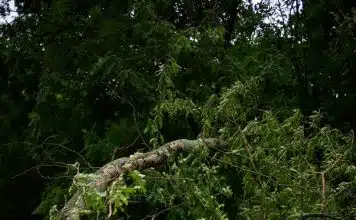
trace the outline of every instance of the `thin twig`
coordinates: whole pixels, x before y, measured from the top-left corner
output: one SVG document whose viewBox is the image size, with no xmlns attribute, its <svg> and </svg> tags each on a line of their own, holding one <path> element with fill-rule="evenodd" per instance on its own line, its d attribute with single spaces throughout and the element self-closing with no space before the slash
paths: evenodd
<svg viewBox="0 0 356 220">
<path fill-rule="evenodd" d="M 65 145 L 52 143 L 46 143 L 49 145 L 59 146 L 60 147 L 75 154 L 81 158 L 93 171 L 95 169 L 81 154 L 76 151 L 64 146 Z"/>
<path fill-rule="evenodd" d="M 138 135 L 132 143 L 125 147 L 117 147 L 113 150 L 115 151 L 113 152 L 111 161 L 115 160 L 117 150 L 122 149 L 127 149 L 135 145 L 135 144 L 137 140 L 140 136 Z"/>
<path fill-rule="evenodd" d="M 36 169 L 36 170 L 42 167 L 59 167 L 64 168 L 70 166 L 70 164 L 60 163 L 62 162 L 57 162 L 57 164 L 42 164 L 34 166 L 19 173 L 11 177 L 10 178 L 10 179 L 14 179 L 27 173 L 31 171 Z"/>
<path fill-rule="evenodd" d="M 128 103 L 131 107 L 133 111 L 133 115 L 134 121 L 137 131 L 141 138 L 143 142 L 146 146 L 148 149 L 149 147 L 149 146 L 146 142 L 139 128 L 136 116 L 136 110 L 133 104 L 129 101 L 125 99 L 118 95 L 115 96 L 122 100 Z"/>
<path fill-rule="evenodd" d="M 141 220 L 145 220 L 151 218 L 151 220 L 153 220 L 158 216 L 164 213 L 165 212 L 169 211 L 171 209 L 175 208 L 179 206 L 181 206 L 181 204 L 177 205 L 175 205 L 159 211 L 160 212 L 155 213 L 151 215 L 148 215 L 141 219 Z"/>
</svg>

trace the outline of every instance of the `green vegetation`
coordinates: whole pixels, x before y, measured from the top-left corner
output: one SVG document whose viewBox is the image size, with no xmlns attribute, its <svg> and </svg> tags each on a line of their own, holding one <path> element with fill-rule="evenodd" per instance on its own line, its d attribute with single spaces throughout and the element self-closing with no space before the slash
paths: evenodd
<svg viewBox="0 0 356 220">
<path fill-rule="evenodd" d="M 3 21 L 0 25 L 0 170 L 1 214 L 7 219 L 102 219 L 312 219 L 320 218 L 341 219 L 356 219 L 356 155 L 354 131 L 356 127 L 355 75 L 356 19 L 356 2 L 343 0 L 262 0 L 257 3 L 250 0 L 143 0 L 139 1 L 69 0 L 16 0 L 0 2 L 0 15 L 7 20 L 10 12 L 16 10 L 19 15 L 12 21 Z"/>
</svg>

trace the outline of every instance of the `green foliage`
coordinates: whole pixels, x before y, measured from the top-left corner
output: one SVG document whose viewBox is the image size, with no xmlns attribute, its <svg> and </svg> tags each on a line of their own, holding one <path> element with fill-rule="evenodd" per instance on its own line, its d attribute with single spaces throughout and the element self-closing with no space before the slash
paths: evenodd
<svg viewBox="0 0 356 220">
<path fill-rule="evenodd" d="M 98 181 L 98 176 L 93 174 L 84 174 L 80 173 L 75 176 L 72 185 L 69 190 L 71 192 L 75 192 L 76 194 L 71 193 L 76 196 L 78 192 L 82 196 L 86 209 L 84 210 L 77 210 L 81 216 L 87 215 L 90 219 L 92 215 L 94 220 L 102 213 L 108 213 L 109 218 L 113 215 L 124 212 L 129 203 L 130 199 L 134 196 L 138 194 L 145 194 L 146 190 L 145 186 L 146 184 L 145 176 L 136 170 L 131 172 L 124 176 L 121 176 L 114 181 L 106 191 L 101 191 L 92 187 L 95 182 Z M 58 219 L 59 213 L 55 204 L 51 209 L 49 213 L 49 219 Z"/>
<path fill-rule="evenodd" d="M 226 170 L 235 170 L 235 175 L 242 176 L 243 195 L 234 194 L 235 198 L 243 202 L 239 203 L 240 216 L 245 218 L 272 219 L 279 219 L 283 217 L 296 217 L 305 212 L 317 213 L 321 210 L 328 213 L 337 213 L 344 206 L 334 201 L 347 195 L 344 190 L 354 190 L 354 178 L 349 179 L 347 184 L 338 178 L 353 172 L 352 157 L 351 150 L 354 146 L 352 136 L 341 134 L 338 130 L 327 127 L 321 127 L 313 120 L 311 126 L 314 130 L 310 136 L 305 135 L 300 111 L 296 111 L 292 116 L 281 122 L 269 112 L 264 113 L 262 120 L 252 120 L 242 129 L 236 124 L 221 129 L 232 131 L 228 134 L 224 134 L 229 138 L 231 145 L 231 150 L 217 157 L 204 158 L 198 157 L 189 162 L 188 168 L 184 163 L 173 164 L 170 169 L 173 174 L 174 179 L 182 179 L 179 183 L 172 183 L 173 186 L 166 185 L 159 187 L 158 194 L 161 202 L 167 203 L 175 200 L 174 195 L 183 195 L 187 192 L 186 198 L 180 200 L 189 207 L 187 212 L 193 214 L 195 218 L 204 217 L 204 211 L 192 207 L 199 207 L 198 203 L 191 201 L 191 195 L 206 195 L 201 197 L 206 210 L 216 210 L 212 207 L 220 207 L 215 203 L 211 203 L 209 199 L 214 197 L 214 192 L 227 192 L 227 195 L 232 196 L 228 186 L 221 185 L 227 182 L 220 178 L 216 170 L 220 168 Z M 206 160 L 220 162 L 213 168 L 208 168 L 204 162 Z M 318 150 L 323 153 L 322 159 L 315 155 Z M 202 175 L 207 167 L 209 176 Z M 323 177 L 327 188 L 323 190 Z M 310 118 L 317 119 L 320 115 L 314 115 Z M 165 191 L 171 187 L 176 191 Z M 213 219 L 224 215 L 216 214 Z M 228 106 L 223 102 L 220 107 Z M 163 200 L 167 196 L 169 200 Z M 175 169 L 180 172 L 174 173 Z M 208 216 L 213 216 L 209 212 Z M 319 165 L 318 160 L 322 161 Z M 190 178 L 185 180 L 181 178 Z"/>
<path fill-rule="evenodd" d="M 129 193 L 138 193 L 142 195 L 136 198 L 157 207 L 163 207 L 169 218 L 190 219 L 223 219 L 234 218 L 238 216 L 248 219 L 252 218 L 265 219 L 280 219 L 281 217 L 296 218 L 302 213 L 316 213 L 321 212 L 343 214 L 339 211 L 347 209 L 344 203 L 350 192 L 355 190 L 355 167 L 352 162 L 354 145 L 353 140 L 353 134 L 345 135 L 336 129 L 328 127 L 321 127 L 317 119 L 321 115 L 317 113 L 311 116 L 311 130 L 310 135 L 305 135 L 302 118 L 300 111 L 295 111 L 292 116 L 280 122 L 271 112 L 265 112 L 260 120 L 249 121 L 243 129 L 236 123 L 232 123 L 222 129 L 230 144 L 230 149 L 226 152 L 217 152 L 212 154 L 205 150 L 188 155 L 178 157 L 165 172 L 150 170 L 145 171 L 147 186 L 142 181 L 141 177 L 136 171 L 131 176 L 136 186 L 127 186 L 122 182 L 122 178 L 117 179 L 121 184 L 115 183 L 110 187 L 108 197 L 108 204 L 112 204 L 119 209 L 124 205 L 130 205 Z M 232 198 L 240 201 L 237 208 L 238 212 L 231 216 L 230 207 L 225 208 L 224 202 Z M 230 175 L 236 175 L 242 178 L 232 184 L 242 185 L 243 194 L 239 194 L 229 182 Z M 221 102 L 219 108 L 215 109 L 216 113 L 230 105 Z M 94 210 L 103 210 L 103 206 L 96 205 Z M 91 205 L 98 204 L 93 200 L 89 200 Z M 352 212 L 348 211 L 346 216 L 351 216 Z M 323 156 L 318 156 L 318 151 Z M 237 122 L 242 119 L 235 119 Z"/>
<path fill-rule="evenodd" d="M 144 178 L 145 176 L 137 171 L 134 171 L 128 174 L 132 181 L 132 185 L 127 185 L 123 182 L 123 178 L 119 178 L 119 179 L 114 181 L 109 190 L 109 195 L 108 195 L 110 199 L 108 203 L 113 205 L 114 209 L 112 214 L 116 214 L 117 210 L 124 211 L 126 211 L 124 209 L 128 204 L 129 199 L 134 195 L 140 193 L 140 194 L 144 194 L 146 192 L 145 185 L 146 182 Z"/>
</svg>

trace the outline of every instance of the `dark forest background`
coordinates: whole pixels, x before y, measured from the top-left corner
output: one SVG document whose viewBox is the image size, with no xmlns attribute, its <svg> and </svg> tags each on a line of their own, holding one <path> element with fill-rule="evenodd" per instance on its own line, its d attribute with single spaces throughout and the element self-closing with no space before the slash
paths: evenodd
<svg viewBox="0 0 356 220">
<path fill-rule="evenodd" d="M 349 152 L 348 167 L 334 163 L 335 172 L 354 172 L 353 136 L 347 142 L 343 138 L 356 129 L 356 39 L 356 2 L 343 0 L 263 0 L 257 3 L 250 0 L 119 0 L 59 0 L 17 0 L 13 2 L 1 1 L 0 14 L 5 20 L 10 12 L 17 11 L 17 18 L 0 24 L 0 174 L 1 215 L 8 219 L 43 219 L 54 204 L 63 205 L 67 191 L 79 166 L 81 172 L 91 172 L 112 159 L 150 150 L 166 142 L 181 138 L 195 139 L 199 133 L 209 136 L 233 137 L 237 123 L 242 129 L 255 121 L 262 123 L 258 135 L 269 150 L 255 158 L 258 163 L 280 154 L 271 150 L 271 145 L 284 147 L 287 133 L 274 133 L 274 138 L 264 140 L 262 136 L 276 131 L 271 121 L 276 120 L 295 131 L 302 125 L 304 141 L 314 141 L 309 162 L 318 169 L 335 154 Z M 321 210 L 328 212 L 340 210 L 337 214 L 350 216 L 355 207 L 354 178 L 336 174 L 327 180 L 331 195 L 330 207 L 322 209 L 312 200 L 301 199 L 296 192 L 272 202 L 257 202 L 262 208 L 254 209 L 248 198 L 259 190 L 255 181 L 256 189 L 242 188 L 247 183 L 237 178 L 231 169 L 226 169 L 221 175 L 231 177 L 227 182 L 233 187 L 233 196 L 228 199 L 219 198 L 229 219 L 281 219 L 285 213 Z M 172 204 L 154 203 L 126 210 L 131 219 L 140 219 L 152 211 L 158 212 L 186 200 L 177 197 Z M 170 219 L 197 219 L 205 210 L 190 212 L 172 209 Z M 326 127 L 340 136 L 328 133 L 323 136 L 316 135 L 313 122 L 316 113 L 320 119 L 318 127 Z M 338 188 L 340 183 L 348 183 L 347 194 L 337 200 L 331 189 Z M 287 121 L 296 114 L 294 109 L 300 109 L 300 124 L 296 127 Z M 339 144 L 326 144 L 330 139 L 352 144 L 343 147 Z M 304 148 L 287 156 L 286 161 L 302 152 Z M 278 188 L 265 188 L 267 193 L 280 192 Z M 173 187 L 171 194 L 186 190 L 183 186 L 178 190 Z M 312 206 L 310 210 L 304 205 L 296 207 L 302 201 Z M 272 112 L 274 119 L 268 119 L 264 112 Z M 188 175 L 195 175 L 192 171 L 182 165 Z M 286 162 L 283 166 L 288 170 L 293 166 Z M 284 207 L 286 200 L 293 203 Z M 224 112 L 226 117 L 215 115 Z M 191 202 L 190 207 L 199 206 Z M 264 174 L 269 175 L 270 171 L 265 170 Z M 170 189 L 162 183 L 165 190 Z"/>
</svg>

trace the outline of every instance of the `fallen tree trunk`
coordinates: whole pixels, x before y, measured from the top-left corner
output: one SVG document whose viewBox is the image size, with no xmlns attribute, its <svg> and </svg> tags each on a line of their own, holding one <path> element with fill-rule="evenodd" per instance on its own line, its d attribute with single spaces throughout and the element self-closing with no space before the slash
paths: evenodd
<svg viewBox="0 0 356 220">
<path fill-rule="evenodd" d="M 155 167 L 167 161 L 167 159 L 172 157 L 182 151 L 186 151 L 191 152 L 202 147 L 226 149 L 227 143 L 219 139 L 213 138 L 208 138 L 206 139 L 192 140 L 182 139 L 170 142 L 152 151 L 145 153 L 137 153 L 129 157 L 120 158 L 110 162 L 105 165 L 96 172 L 95 182 L 89 183 L 91 188 L 92 187 L 97 190 L 105 190 L 107 186 L 123 174 L 136 170 L 142 170 L 151 167 Z M 85 210 L 84 198 L 78 190 L 65 205 L 60 212 L 59 217 L 60 220 L 79 220 L 81 211 Z"/>
</svg>

